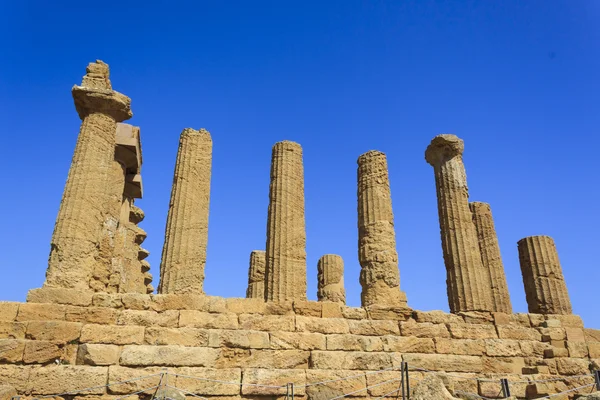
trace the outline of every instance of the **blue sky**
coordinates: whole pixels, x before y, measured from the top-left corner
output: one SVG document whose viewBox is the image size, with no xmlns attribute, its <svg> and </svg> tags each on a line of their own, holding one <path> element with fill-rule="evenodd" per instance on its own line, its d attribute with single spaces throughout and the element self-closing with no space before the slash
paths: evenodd
<svg viewBox="0 0 600 400">
<path fill-rule="evenodd" d="M 298 141 L 304 148 L 309 299 L 316 299 L 316 263 L 321 254 L 342 254 L 346 267 L 345 279 L 349 305 L 360 305 L 359 265 L 357 258 L 356 158 L 372 148 L 388 154 L 402 287 L 407 293 L 410 307 L 423 310 L 448 309 L 432 168 L 424 161 L 425 146 L 438 133 L 454 133 L 465 140 L 465 160 L 472 201 L 491 202 L 515 312 L 527 311 L 515 242 L 528 235 L 545 234 L 555 238 L 575 313 L 582 315 L 587 326 L 600 328 L 600 315 L 594 305 L 599 281 L 600 217 L 597 163 L 600 119 L 600 3 L 594 0 L 468 1 L 256 1 L 140 2 L 3 2 L 0 6 L 0 118 L 2 137 L 0 160 L 2 230 L 0 234 L 0 300 L 24 301 L 27 291 L 43 284 L 52 231 L 80 124 L 69 89 L 80 82 L 87 63 L 99 58 L 110 64 L 113 88 L 131 97 L 134 116 L 129 122 L 142 127 L 145 198 L 137 203 L 148 215 L 142 226 L 150 234 L 144 245 L 151 253 L 152 272 L 157 278 L 178 137 L 184 127 L 208 128 L 214 141 L 208 254 L 205 288 L 208 294 L 239 298 L 245 294 L 249 252 L 265 247 L 271 145 L 280 140 Z"/>
</svg>

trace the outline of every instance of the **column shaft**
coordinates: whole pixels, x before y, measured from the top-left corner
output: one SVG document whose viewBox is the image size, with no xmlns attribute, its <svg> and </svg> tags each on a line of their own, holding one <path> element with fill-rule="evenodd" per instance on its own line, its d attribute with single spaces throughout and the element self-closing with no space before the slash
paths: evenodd
<svg viewBox="0 0 600 400">
<path fill-rule="evenodd" d="M 342 256 L 332 254 L 328 254 L 321 257 L 318 262 L 318 287 L 317 296 L 319 301 L 327 301 L 336 302 L 344 304 L 346 300 L 343 274 L 344 276 L 344 266 Z"/>
<path fill-rule="evenodd" d="M 265 276 L 266 260 L 265 262 L 266 255 L 265 251 L 256 250 L 251 252 L 249 266 L 248 286 L 246 294 L 246 298 L 256 298 L 265 299 Z"/>
</svg>

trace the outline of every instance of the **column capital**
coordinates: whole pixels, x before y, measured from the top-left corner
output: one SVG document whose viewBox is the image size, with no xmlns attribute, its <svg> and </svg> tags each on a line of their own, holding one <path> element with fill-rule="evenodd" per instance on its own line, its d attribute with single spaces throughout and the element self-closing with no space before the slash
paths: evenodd
<svg viewBox="0 0 600 400">
<path fill-rule="evenodd" d="M 127 96 L 118 92 L 108 89 L 100 89 L 74 85 L 72 89 L 72 93 L 76 109 L 82 121 L 88 115 L 94 113 L 99 113 L 107 115 L 113 118 L 117 123 L 129 119 L 133 116 L 131 109 L 131 99 Z"/>
<path fill-rule="evenodd" d="M 453 134 L 440 134 L 432 139 L 432 140 L 425 152 L 425 160 L 434 167 L 440 165 L 440 164 L 462 154 L 464 150 L 464 141 Z"/>
</svg>

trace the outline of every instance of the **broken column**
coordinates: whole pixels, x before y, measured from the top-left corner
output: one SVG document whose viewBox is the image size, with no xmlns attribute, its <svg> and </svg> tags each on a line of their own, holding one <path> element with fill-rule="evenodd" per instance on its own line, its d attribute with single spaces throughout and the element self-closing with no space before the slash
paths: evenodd
<svg viewBox="0 0 600 400">
<path fill-rule="evenodd" d="M 472 214 L 473 221 L 475 225 L 483 267 L 487 270 L 489 275 L 492 303 L 492 311 L 507 313 L 512 313 L 512 308 L 498 241 L 490 206 L 489 204 L 481 202 L 472 202 L 469 204 Z"/>
<path fill-rule="evenodd" d="M 255 250 L 251 252 L 249 266 L 248 285 L 246 295 L 247 298 L 256 298 L 265 299 L 265 283 L 264 285 L 265 277 L 265 251 Z"/>
<path fill-rule="evenodd" d="M 192 294 L 203 294 L 203 287 L 207 245 L 212 151 L 212 140 L 209 132 L 204 129 L 196 130 L 187 128 L 181 133 L 170 201 L 160 271 L 159 293 Z"/>
<path fill-rule="evenodd" d="M 106 210 L 106 205 L 110 203 L 111 190 L 111 169 L 114 161 L 116 137 L 116 123 L 131 118 L 130 99 L 126 96 L 111 89 L 108 65 L 99 60 L 89 64 L 81 86 L 74 86 L 72 90 L 76 108 L 82 122 L 53 234 L 45 287 L 71 288 L 81 290 L 90 290 L 90 280 L 99 263 L 109 263 L 110 259 L 99 257 L 100 242 Z"/>
<path fill-rule="evenodd" d="M 326 254 L 321 257 L 318 262 L 318 289 L 317 293 L 318 301 L 330 301 L 345 304 L 345 294 L 343 274 L 344 274 L 344 266 L 342 257 L 334 254 Z"/>
<path fill-rule="evenodd" d="M 571 304 L 555 244 L 552 238 L 548 236 L 529 236 L 518 241 L 519 258 L 527 300 L 529 312 L 539 314 L 572 314 Z"/>
<path fill-rule="evenodd" d="M 265 300 L 269 301 L 306 300 L 306 239 L 304 205 L 304 177 L 301 146 L 297 143 L 286 141 L 276 143 L 273 147 L 272 152 L 267 232 L 266 255 Z"/>
<path fill-rule="evenodd" d="M 447 280 L 448 298 L 451 312 L 455 313 L 463 311 L 492 311 L 492 306 L 489 275 L 482 262 L 475 225 L 473 222 L 468 200 L 468 190 L 465 170 L 462 158 L 465 143 L 455 135 L 443 134 L 437 136 L 432 140 L 425 153 L 425 160 L 434 167 L 443 253 L 447 274 Z"/>
<path fill-rule="evenodd" d="M 400 282 L 391 197 L 387 160 L 384 153 L 377 151 L 370 151 L 358 157 L 358 183 L 357 188 L 358 206 L 359 261 L 361 266 L 360 281 L 362 287 L 361 300 L 363 306 L 377 305 L 384 306 L 402 306 L 406 304 L 406 295 L 400 291 Z"/>
</svg>

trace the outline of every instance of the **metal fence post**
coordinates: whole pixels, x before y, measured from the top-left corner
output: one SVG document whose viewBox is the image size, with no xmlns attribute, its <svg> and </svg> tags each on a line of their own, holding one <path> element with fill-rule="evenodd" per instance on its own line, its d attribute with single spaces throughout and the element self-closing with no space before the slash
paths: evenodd
<svg viewBox="0 0 600 400">
<path fill-rule="evenodd" d="M 503 377 L 500 381 L 504 398 L 508 398 L 511 396 L 509 384 L 508 379 L 504 378 Z"/>
<path fill-rule="evenodd" d="M 600 390 L 600 370 L 595 370 L 594 373 L 596 388 L 598 390 Z"/>
<path fill-rule="evenodd" d="M 405 394 L 405 390 L 404 373 L 404 363 L 402 360 L 401 365 L 400 371 L 401 373 L 401 392 L 402 400 L 406 400 Z"/>
<path fill-rule="evenodd" d="M 294 394 L 295 396 L 294 392 L 295 390 L 294 383 L 289 384 L 291 385 L 291 399 L 294 400 Z"/>
<path fill-rule="evenodd" d="M 409 372 L 409 367 L 407 362 L 404 362 L 405 366 L 404 370 L 405 370 L 406 389 L 406 396 L 407 400 L 410 400 L 410 391 Z"/>
</svg>

